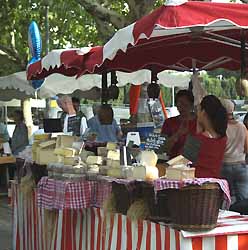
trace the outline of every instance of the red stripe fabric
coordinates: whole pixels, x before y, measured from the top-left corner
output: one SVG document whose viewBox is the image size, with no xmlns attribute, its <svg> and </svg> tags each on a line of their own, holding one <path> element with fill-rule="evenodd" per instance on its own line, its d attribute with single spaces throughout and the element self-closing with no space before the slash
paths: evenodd
<svg viewBox="0 0 248 250">
<path fill-rule="evenodd" d="M 202 250 L 202 238 L 198 237 L 199 238 L 193 238 L 192 241 L 192 250 Z"/>
<path fill-rule="evenodd" d="M 170 250 L 170 230 L 167 226 L 165 229 L 165 250 Z"/>
<path fill-rule="evenodd" d="M 93 208 L 89 209 L 91 210 L 91 234 L 90 236 L 91 242 L 90 241 L 91 248 L 89 249 L 94 250 L 94 243 L 95 239 L 94 241 L 95 233 L 95 215 L 94 210 Z"/>
<path fill-rule="evenodd" d="M 121 250 L 122 240 L 122 215 L 120 214 L 118 214 L 118 221 L 117 236 L 117 240 L 118 238 L 117 243 L 117 248 L 115 249 L 120 250 Z"/>
<path fill-rule="evenodd" d="M 224 236 L 219 236 L 215 237 L 215 249 L 218 250 L 218 249 L 223 250 L 227 250 L 227 236 L 223 235 Z"/>
<path fill-rule="evenodd" d="M 247 250 L 248 248 L 248 236 L 247 234 L 243 234 L 242 236 L 242 234 L 238 236 L 238 250 Z"/>
<path fill-rule="evenodd" d="M 139 220 L 138 223 L 138 230 L 137 235 L 138 233 L 137 249 L 141 249 L 142 238 L 143 234 L 143 221 Z"/>
<path fill-rule="evenodd" d="M 98 220 L 98 224 L 97 243 L 96 249 L 99 250 L 100 250 L 101 242 L 101 236 L 102 232 L 101 229 L 102 223 L 102 219 L 100 211 L 100 209 L 95 210 L 97 211 Z"/>
<path fill-rule="evenodd" d="M 146 243 L 146 250 L 150 250 L 151 248 L 151 223 L 149 222 L 147 222 L 147 228 Z"/>
<path fill-rule="evenodd" d="M 80 237 L 79 246 L 79 250 L 82 249 L 83 234 L 83 224 L 85 219 L 84 215 L 83 210 L 80 210 L 80 222 L 81 220 L 80 227 L 80 235 L 79 239 Z"/>
<path fill-rule="evenodd" d="M 127 232 L 126 236 L 127 234 L 126 241 L 127 239 L 126 247 L 127 245 L 127 250 L 132 250 L 132 228 L 131 221 L 127 216 L 126 221 L 126 228 Z"/>
<path fill-rule="evenodd" d="M 132 84 L 129 91 L 130 108 L 130 115 L 134 115 L 137 114 L 138 108 L 138 100 L 140 96 L 141 86 L 142 85 L 134 85 Z"/>
<path fill-rule="evenodd" d="M 113 231 L 114 224 L 115 220 L 115 216 L 113 215 L 111 215 L 110 218 L 110 227 L 109 232 L 110 230 L 109 234 L 108 247 L 107 249 L 110 250 L 111 248 L 112 241 Z"/>
<path fill-rule="evenodd" d="M 175 230 L 175 234 L 176 246 L 176 250 L 180 250 L 180 237 L 179 233 L 180 235 L 179 231 Z"/>
<path fill-rule="evenodd" d="M 162 248 L 161 236 L 161 232 L 160 225 L 156 223 L 155 225 L 156 235 L 156 250 L 161 250 Z"/>
</svg>

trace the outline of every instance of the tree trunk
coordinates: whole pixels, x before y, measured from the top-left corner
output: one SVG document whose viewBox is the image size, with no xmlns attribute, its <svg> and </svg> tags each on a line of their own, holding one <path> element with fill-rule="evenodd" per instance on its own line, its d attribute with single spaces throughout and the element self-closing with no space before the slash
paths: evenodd
<svg viewBox="0 0 248 250">
<path fill-rule="evenodd" d="M 23 110 L 24 118 L 26 125 L 28 129 L 28 133 L 29 137 L 32 135 L 33 123 L 31 107 L 31 100 L 29 99 L 25 99 L 23 102 Z"/>
</svg>

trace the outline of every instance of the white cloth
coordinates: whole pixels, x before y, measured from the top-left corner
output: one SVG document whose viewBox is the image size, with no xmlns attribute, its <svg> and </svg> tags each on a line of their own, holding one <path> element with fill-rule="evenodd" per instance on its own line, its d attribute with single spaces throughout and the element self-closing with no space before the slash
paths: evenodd
<svg viewBox="0 0 248 250">
<path fill-rule="evenodd" d="M 85 117 L 83 117 L 81 118 L 80 131 L 80 135 L 82 136 L 88 127 L 87 125 L 87 121 Z M 77 115 L 68 115 L 68 114 L 65 116 L 64 123 L 63 133 L 67 134 L 71 132 L 68 132 L 68 119 L 69 117 L 73 117 Z"/>
<path fill-rule="evenodd" d="M 207 95 L 207 91 L 204 88 L 201 83 L 201 80 L 198 74 L 193 74 L 192 77 L 192 83 L 193 87 L 192 91 L 194 96 L 194 106 L 198 106 L 201 102 L 203 98 Z"/>
<path fill-rule="evenodd" d="M 236 122 L 238 123 L 228 123 L 227 132 L 227 143 L 224 156 L 224 163 L 232 163 L 245 161 L 245 156 L 244 148 L 246 137 L 246 127 L 240 122 Z"/>
</svg>

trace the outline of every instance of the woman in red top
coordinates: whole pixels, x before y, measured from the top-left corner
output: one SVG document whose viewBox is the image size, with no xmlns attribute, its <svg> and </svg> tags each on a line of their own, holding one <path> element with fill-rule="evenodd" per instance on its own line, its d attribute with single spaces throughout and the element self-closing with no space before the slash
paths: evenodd
<svg viewBox="0 0 248 250">
<path fill-rule="evenodd" d="M 204 97 L 199 106 L 197 112 L 198 133 L 194 136 L 199 140 L 201 144 L 199 152 L 197 161 L 193 165 L 196 169 L 196 177 L 208 177 L 219 178 L 226 145 L 227 114 L 225 109 L 218 98 L 213 95 L 209 95 Z"/>
<path fill-rule="evenodd" d="M 172 118 L 166 119 L 161 130 L 161 134 L 168 136 L 168 139 L 166 145 L 166 152 L 169 156 L 170 159 L 176 156 L 181 154 L 183 149 L 186 138 L 188 134 L 196 133 L 196 119 L 194 113 L 193 114 L 194 97 L 191 91 L 185 90 L 180 90 L 175 97 L 175 102 L 180 115 Z"/>
</svg>

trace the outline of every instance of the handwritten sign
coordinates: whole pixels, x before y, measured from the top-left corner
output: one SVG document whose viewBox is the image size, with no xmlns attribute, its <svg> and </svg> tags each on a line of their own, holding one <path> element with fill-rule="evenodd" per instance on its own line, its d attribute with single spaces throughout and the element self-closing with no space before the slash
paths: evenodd
<svg viewBox="0 0 248 250">
<path fill-rule="evenodd" d="M 145 149 L 153 150 L 156 152 L 154 153 L 160 154 L 164 152 L 164 148 L 166 140 L 166 137 L 161 135 L 160 133 L 150 133 L 145 142 Z"/>
</svg>

